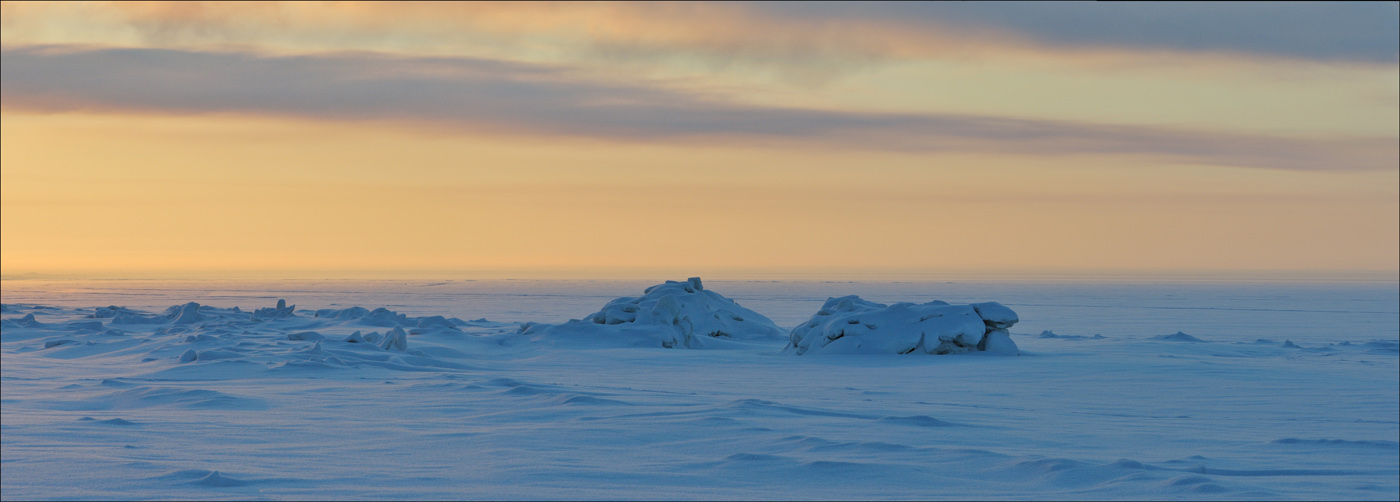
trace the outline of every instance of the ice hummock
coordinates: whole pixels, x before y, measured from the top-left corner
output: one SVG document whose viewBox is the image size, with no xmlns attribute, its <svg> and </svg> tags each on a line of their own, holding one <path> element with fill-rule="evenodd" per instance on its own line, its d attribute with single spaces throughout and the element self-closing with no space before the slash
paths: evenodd
<svg viewBox="0 0 1400 502">
<path fill-rule="evenodd" d="M 806 322 L 791 331 L 789 344 L 785 350 L 798 354 L 907 354 L 912 353 L 945 354 L 978 351 L 1010 355 L 1020 353 L 1006 330 L 1020 320 L 1015 312 L 1001 304 L 993 302 L 959 305 L 938 301 L 919 304 L 905 302 L 888 305 L 872 302 L 853 295 L 828 299 L 819 311 Z"/>
<path fill-rule="evenodd" d="M 766 317 L 743 307 L 716 292 L 705 289 L 699 277 L 693 277 L 684 282 L 670 281 L 647 288 L 641 297 L 621 297 L 607 303 L 600 311 L 564 324 L 545 324 L 527 323 L 521 326 L 520 332 L 538 339 L 559 337 L 579 341 L 593 339 L 608 345 L 702 348 L 717 348 L 733 343 L 780 341 L 788 333 Z"/>
</svg>

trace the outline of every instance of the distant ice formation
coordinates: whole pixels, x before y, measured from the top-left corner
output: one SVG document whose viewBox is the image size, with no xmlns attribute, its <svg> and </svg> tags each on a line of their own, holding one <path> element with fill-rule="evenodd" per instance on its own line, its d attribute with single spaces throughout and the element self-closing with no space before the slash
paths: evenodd
<svg viewBox="0 0 1400 502">
<path fill-rule="evenodd" d="M 732 343 L 780 341 L 788 332 L 762 315 L 741 306 L 720 294 L 704 289 L 700 278 L 693 277 L 684 282 L 670 281 L 647 288 L 641 297 L 621 297 L 607 303 L 599 312 L 562 324 L 546 324 L 526 323 L 521 327 L 521 334 L 537 338 L 569 337 L 576 341 L 594 340 L 612 344 L 619 343 L 626 346 L 658 346 L 670 348 L 718 348 Z"/>
<path fill-rule="evenodd" d="M 1185 332 L 1178 331 L 1177 333 L 1169 335 L 1163 335 L 1151 337 L 1151 339 L 1156 340 L 1168 341 L 1185 342 L 1203 343 L 1206 341 L 1196 337 L 1183 333 Z"/>
<path fill-rule="evenodd" d="M 945 354 L 978 351 L 1015 356 L 1020 352 L 1006 330 L 1020 320 L 1015 312 L 999 303 L 991 302 L 966 305 L 952 305 L 940 300 L 922 304 L 902 303 L 887 305 L 868 301 L 854 295 L 828 299 L 821 309 L 805 323 L 792 330 L 787 351 L 797 354 L 907 354 L 912 353 Z"/>
</svg>

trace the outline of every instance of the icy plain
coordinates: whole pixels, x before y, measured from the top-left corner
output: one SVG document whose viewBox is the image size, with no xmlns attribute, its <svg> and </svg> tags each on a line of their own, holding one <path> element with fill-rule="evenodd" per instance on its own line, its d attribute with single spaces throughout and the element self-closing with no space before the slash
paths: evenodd
<svg viewBox="0 0 1400 502">
<path fill-rule="evenodd" d="M 1400 499 L 1400 288 L 1395 284 L 1145 284 L 1141 283 L 706 281 L 704 285 L 789 330 L 807 321 L 829 298 L 856 294 L 871 302 L 1000 302 L 1020 316 L 1009 333 L 1022 354 L 796 355 L 782 352 L 787 339 L 695 349 L 629 346 L 524 335 L 523 322 L 561 323 L 597 312 L 615 298 L 638 295 L 658 281 L 4 281 L 0 357 L 0 486 L 4 499 L 846 499 Z"/>
</svg>

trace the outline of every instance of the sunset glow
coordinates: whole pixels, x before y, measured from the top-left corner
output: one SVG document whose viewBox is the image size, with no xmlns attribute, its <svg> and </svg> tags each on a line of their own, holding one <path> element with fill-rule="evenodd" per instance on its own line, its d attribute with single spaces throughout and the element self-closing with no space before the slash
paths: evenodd
<svg viewBox="0 0 1400 502">
<path fill-rule="evenodd" d="M 1189 270 L 1394 271 L 1400 258 L 1400 97 L 1394 4 L 1058 5 L 1055 16 L 1027 25 L 1036 5 L 508 4 L 97 4 L 3 4 L 3 180 L 3 274 L 255 270 L 426 270 L 620 268 L 766 269 Z M 1133 26 L 1198 27 L 1199 37 L 1182 41 Z M 1086 34 L 1076 21 L 1106 28 Z"/>
</svg>

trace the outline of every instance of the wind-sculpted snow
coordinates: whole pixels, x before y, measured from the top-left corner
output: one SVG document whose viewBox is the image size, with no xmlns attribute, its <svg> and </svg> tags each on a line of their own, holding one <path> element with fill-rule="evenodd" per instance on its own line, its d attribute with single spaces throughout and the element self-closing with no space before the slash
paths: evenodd
<svg viewBox="0 0 1400 502">
<path fill-rule="evenodd" d="M 206 371 L 210 377 L 222 377 L 225 370 L 239 374 L 285 371 L 308 367 L 349 368 L 369 366 L 410 371 L 426 368 L 450 368 L 462 365 L 438 358 L 461 359 L 461 352 L 434 346 L 419 348 L 412 346 L 410 334 L 425 340 L 441 336 L 455 337 L 480 336 L 480 332 L 509 332 L 517 325 L 476 320 L 477 335 L 464 334 L 460 327 L 470 323 L 442 316 L 410 317 L 381 307 L 373 310 L 357 307 L 329 312 L 322 310 L 309 316 L 298 314 L 294 307 L 279 299 L 276 306 L 246 311 L 239 308 L 216 308 L 192 302 L 171 307 L 158 315 L 115 306 L 95 309 L 78 320 L 62 323 L 39 322 L 32 313 L 17 319 L 3 319 L 4 341 L 42 339 L 43 357 L 59 359 L 86 358 L 110 353 L 142 355 L 140 368 L 167 363 L 208 369 L 151 368 L 157 374 L 170 373 L 190 377 Z"/>
<path fill-rule="evenodd" d="M 461 308 L 448 309 L 406 296 L 342 303 L 264 295 L 251 306 L 223 308 L 221 296 L 184 296 L 137 308 L 0 304 L 0 417 L 0 481 L 5 499 L 619 499 L 1351 499 L 1395 500 L 1400 491 L 1398 343 L 1393 300 L 1355 307 L 1257 304 L 1272 310 L 1221 310 L 1144 309 L 1122 316 L 1131 305 L 1155 306 L 1159 293 L 1099 300 L 1015 297 L 1006 304 L 877 304 L 851 297 L 849 308 L 827 303 L 847 337 L 870 339 L 920 326 L 920 353 L 935 339 L 974 356 L 996 330 L 1014 339 L 1023 357 L 916 357 L 885 353 L 845 357 L 784 357 L 782 330 L 689 280 L 655 287 L 641 297 L 616 300 L 586 319 L 522 335 L 519 323 L 491 322 L 511 311 L 480 309 L 479 296 L 452 296 Z M 835 290 L 902 298 L 921 293 L 823 283 L 792 286 L 764 300 L 758 287 L 740 292 L 745 304 L 796 325 Z M 542 314 L 559 319 L 640 285 L 560 293 L 554 286 L 522 291 L 573 305 Z M 686 347 L 677 321 L 691 320 L 692 346 L 733 350 L 666 350 L 662 340 Z M 661 307 L 665 297 L 675 302 L 675 313 L 647 318 L 644 309 Z M 1012 295 L 958 294 L 921 286 L 944 298 L 999 298 Z M 1073 303 L 1081 309 L 1050 323 L 1043 320 Z M 1146 311 L 1162 324 L 1138 328 Z M 744 318 L 721 324 L 720 310 Z M 1100 323 L 1115 314 L 1123 324 Z M 705 336 L 709 328 L 732 336 Z"/>
<path fill-rule="evenodd" d="M 1006 330 L 1020 320 L 1015 312 L 1000 304 L 993 302 L 964 305 L 951 305 L 946 302 L 936 301 L 922 304 L 902 303 L 887 305 L 864 300 L 856 295 L 828 299 L 819 311 L 806 322 L 791 331 L 788 349 L 796 354 L 947 354 L 981 351 L 1004 355 L 1016 355 L 1020 353 Z"/>
<path fill-rule="evenodd" d="M 618 298 L 607 303 L 599 312 L 559 325 L 527 323 L 521 327 L 521 334 L 535 340 L 559 341 L 566 340 L 579 344 L 598 344 L 602 346 L 621 346 L 682 348 L 733 348 L 735 344 L 780 342 L 786 332 L 764 316 L 740 306 L 735 302 L 713 291 L 705 290 L 699 277 L 693 277 L 684 282 L 670 281 L 645 289 L 643 296 Z"/>
</svg>

